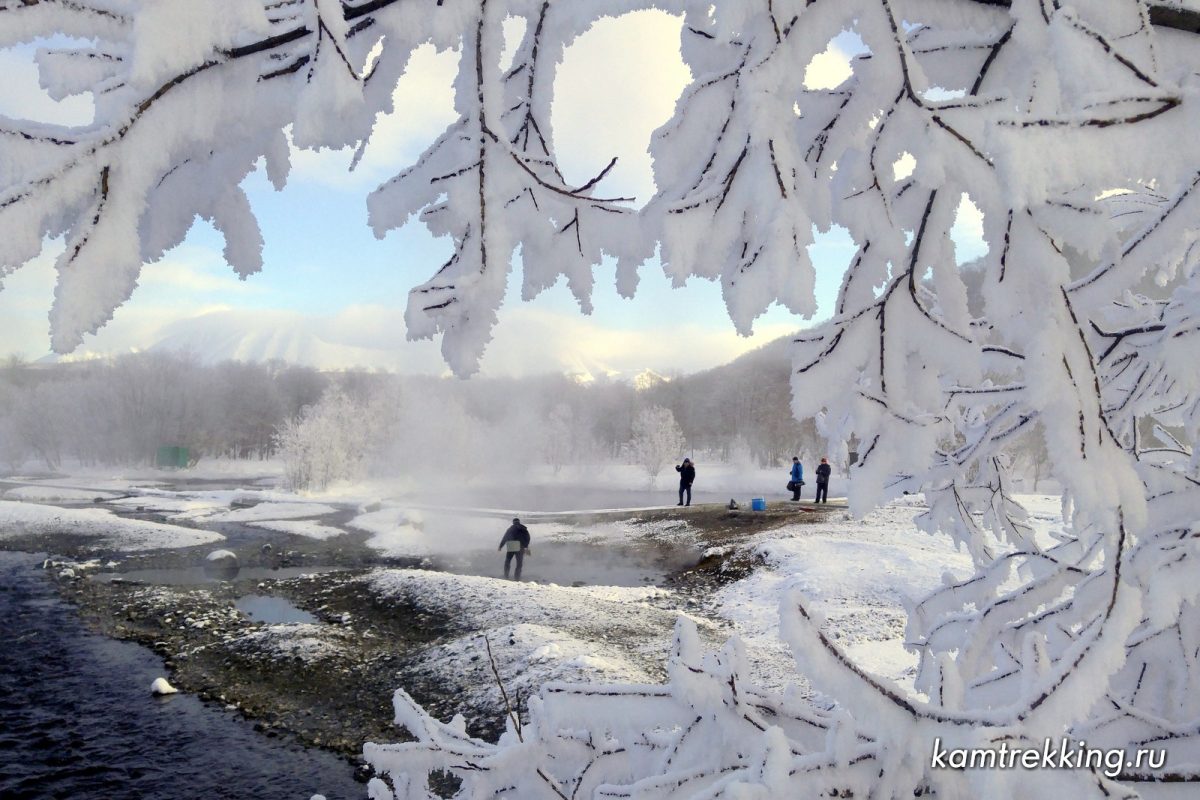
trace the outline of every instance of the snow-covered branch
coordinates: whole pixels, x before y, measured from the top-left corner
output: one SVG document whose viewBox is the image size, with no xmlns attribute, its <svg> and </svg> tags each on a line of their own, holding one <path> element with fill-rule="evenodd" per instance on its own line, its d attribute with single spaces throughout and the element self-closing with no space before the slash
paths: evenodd
<svg viewBox="0 0 1200 800">
<path fill-rule="evenodd" d="M 915 692 L 881 683 L 840 651 L 799 596 L 783 604 L 784 628 L 807 678 L 839 705 L 820 714 L 747 686 L 738 643 L 706 659 L 682 625 L 667 687 L 548 687 L 530 703 L 530 721 L 495 745 L 467 739 L 460 724 L 436 724 L 401 694 L 397 713 L 418 742 L 369 750 L 399 797 L 428 797 L 424 772 L 448 768 L 477 796 L 614 797 L 740 796 L 741 787 L 800 797 L 816 786 L 878 797 L 912 797 L 913 791 L 1011 796 L 1039 775 L 980 776 L 924 768 L 931 738 L 966 746 L 1070 736 L 1116 747 L 1159 741 L 1183 761 L 1200 733 L 1196 624 L 1200 406 L 1200 192 L 1194 40 L 1200 13 L 1192 2 L 1012 0 L 612 0 L 578 5 L 556 0 L 475 1 L 197 0 L 0 0 L 0 44 L 64 35 L 91 41 L 38 53 L 43 83 L 54 98 L 92 92 L 97 119 L 79 129 L 0 119 L 0 277 L 31 261 L 49 237 L 65 238 L 52 319 L 55 349 L 69 352 L 131 295 L 141 267 L 181 241 L 197 214 L 225 234 L 227 260 L 243 277 L 260 268 L 262 237 L 240 182 L 261 160 L 277 187 L 287 180 L 290 147 L 363 146 L 417 45 L 458 50 L 454 121 L 411 166 L 369 196 L 371 224 L 379 236 L 416 218 L 453 244 L 453 256 L 409 295 L 408 335 L 441 336 L 444 356 L 459 375 L 475 371 L 519 251 L 526 299 L 564 277 L 584 312 L 589 310 L 595 266 L 615 256 L 621 292 L 635 291 L 638 267 L 657 252 L 676 285 L 696 276 L 720 282 L 731 320 L 743 334 L 774 301 L 806 316 L 816 314 L 813 232 L 844 228 L 855 244 L 831 320 L 795 336 L 793 412 L 818 418 L 834 453 L 859 442 L 850 502 L 859 514 L 903 492 L 925 492 L 924 528 L 952 534 L 973 556 L 978 572 L 914 604 L 907 641 L 921 656 Z M 565 179 L 549 115 L 564 49 L 597 19 L 648 7 L 682 15 L 679 48 L 693 79 L 651 144 L 656 192 L 644 208 L 604 187 L 614 163 L 578 184 Z M 1055 539 L 1039 538 L 1014 493 L 1008 464 L 1037 435 L 1067 499 L 1066 527 Z M 1129 794 L 1109 779 L 1089 771 L 1054 776 L 1068 796 Z M 812 65 L 857 39 L 840 84 L 818 83 Z M 975 217 L 986 252 L 967 262 L 958 230 Z"/>
</svg>

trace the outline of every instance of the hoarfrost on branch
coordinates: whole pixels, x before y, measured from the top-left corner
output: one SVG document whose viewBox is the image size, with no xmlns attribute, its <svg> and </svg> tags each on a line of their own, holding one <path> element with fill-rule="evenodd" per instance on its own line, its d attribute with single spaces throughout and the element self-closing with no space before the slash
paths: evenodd
<svg viewBox="0 0 1200 800">
<path fill-rule="evenodd" d="M 443 768 L 462 778 L 464 797 L 808 797 L 831 791 L 897 799 L 932 789 L 940 796 L 1131 796 L 1140 778 L 1195 780 L 1200 731 L 1199 464 L 1194 447 L 1200 418 L 1200 272 L 1196 271 L 1200 190 L 1197 83 L 1200 6 L 1190 0 L 1100 0 L 1071 6 L 1055 0 L 367 0 L 0 0 L 0 46 L 64 35 L 79 43 L 38 52 L 43 86 L 56 98 L 90 91 L 97 117 L 80 129 L 0 119 L 0 278 L 31 261 L 50 238 L 65 238 L 51 318 L 54 349 L 68 353 L 131 295 L 141 267 L 181 241 L 197 214 L 224 233 L 228 263 L 242 276 L 260 269 L 262 238 L 240 182 L 261 160 L 277 187 L 287 181 L 290 147 L 364 146 L 416 46 L 458 50 L 454 123 L 408 168 L 369 196 L 370 223 L 379 235 L 415 217 L 454 244 L 452 257 L 411 293 L 405 322 L 412 337 L 439 336 L 455 372 L 471 374 L 489 338 L 518 246 L 526 297 L 564 277 L 586 313 L 596 265 L 613 256 L 622 293 L 635 291 L 638 266 L 656 253 L 677 284 L 694 275 L 720 281 L 732 321 L 741 333 L 775 300 L 802 314 L 814 313 L 811 232 L 842 225 L 857 245 L 831 320 L 795 338 L 794 413 L 817 416 L 832 446 L 858 437 L 851 502 L 860 513 L 903 491 L 924 491 L 930 506 L 921 523 L 959 538 L 978 567 L 912 607 L 907 640 L 921 658 L 915 694 L 856 667 L 796 594 L 780 610 L 800 671 L 838 704 L 831 713 L 748 686 L 740 644 L 703 656 L 690 625 L 681 622 L 666 686 L 549 686 L 529 702 L 529 722 L 494 745 L 467 738 L 460 723 L 437 723 L 399 692 L 397 715 L 418 741 L 367 748 L 379 771 L 372 797 L 430 798 L 426 773 Z M 656 7 L 682 17 L 680 49 L 694 80 L 651 143 L 657 194 L 636 200 L 605 191 L 606 169 L 580 185 L 563 178 L 549 122 L 555 71 L 565 47 L 600 17 Z M 1086 739 L 1091 746 L 1167 746 L 1168 773 L 1126 773 L 1118 783 L 1090 770 L 1049 772 L 928 770 L 928 745 L 1038 744 L 1047 735 Z M 1068 531 L 1055 543 L 1036 540 L 1006 470 L 1013 443 L 1037 429 L 1069 501 Z M 824 90 L 805 85 L 806 67 L 845 30 L 864 43 L 845 82 Z M 966 201 L 982 213 L 986 256 L 960 266 L 948 231 Z M 510 66 L 501 68 L 504 19 L 524 21 Z"/>
</svg>

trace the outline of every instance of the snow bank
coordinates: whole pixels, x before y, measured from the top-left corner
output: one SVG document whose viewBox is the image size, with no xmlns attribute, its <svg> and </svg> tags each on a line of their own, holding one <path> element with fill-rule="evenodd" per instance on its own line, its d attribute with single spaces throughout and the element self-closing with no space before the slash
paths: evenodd
<svg viewBox="0 0 1200 800">
<path fill-rule="evenodd" d="M 9 489 L 0 495 L 0 499 L 15 501 L 42 503 L 65 502 L 91 502 L 98 498 L 105 500 L 116 499 L 118 495 L 110 492 L 68 487 L 61 487 L 42 485 L 32 485 Z"/>
<path fill-rule="evenodd" d="M 484 640 L 485 633 L 474 633 L 452 639 L 429 649 L 416 660 L 411 669 L 418 673 L 432 673 L 450 684 L 448 693 L 458 698 L 464 706 L 476 709 L 492 709 L 502 714 L 503 702 L 487 653 L 488 643 L 505 689 L 510 698 L 526 698 L 534 694 L 548 681 L 624 683 L 650 683 L 656 681 L 661 671 L 648 669 L 637 660 L 606 644 L 579 638 L 557 627 L 526 623 L 516 623 L 486 630 L 487 644 Z"/>
<path fill-rule="evenodd" d="M 917 658 L 902 647 L 907 618 L 905 598 L 918 598 L 942 585 L 942 575 L 948 572 L 960 578 L 972 574 L 971 557 L 956 550 L 949 537 L 927 535 L 916 530 L 913 520 L 920 508 L 899 504 L 883 508 L 860 521 L 843 516 L 841 520 L 793 526 L 771 531 L 751 546 L 754 553 L 764 559 L 768 566 L 722 589 L 713 600 L 719 614 L 732 622 L 741 636 L 763 648 L 781 650 L 779 631 L 779 603 L 793 589 L 801 590 L 813 608 L 825 616 L 830 637 L 843 646 L 863 667 L 887 678 L 911 684 Z M 780 678 L 760 672 L 756 675 L 764 685 L 779 686 Z"/>
<path fill-rule="evenodd" d="M 325 540 L 345 535 L 345 531 L 339 528 L 328 526 L 309 520 L 293 520 L 289 521 L 269 520 L 248 523 L 253 527 L 295 535 L 317 540 Z"/>
<path fill-rule="evenodd" d="M 148 521 L 122 518 L 105 509 L 68 509 L 18 502 L 0 500 L 0 540 L 32 535 L 67 534 L 96 540 L 93 549 L 112 549 L 132 551 L 188 547 L 225 540 L 219 533 Z"/>
<path fill-rule="evenodd" d="M 372 590 L 384 599 L 413 605 L 455 618 L 469 633 L 433 649 L 424 660 L 448 679 L 463 680 L 450 675 L 485 651 L 480 632 L 488 632 L 503 680 L 532 690 L 547 680 L 566 678 L 577 680 L 658 680 L 671 643 L 672 631 L 679 613 L 652 605 L 651 601 L 670 599 L 671 593 L 655 587 L 563 587 L 417 570 L 380 570 L 366 577 Z M 490 694 L 494 678 L 481 687 L 472 679 L 463 681 L 463 691 Z M 702 623 L 704 632 L 717 641 L 724 635 L 711 623 Z"/>
<path fill-rule="evenodd" d="M 182 495 L 153 493 L 120 498 L 112 501 L 110 505 L 132 508 L 140 508 L 146 511 L 166 513 L 172 519 L 192 519 L 209 515 L 228 507 L 228 502 L 215 499 L 199 499 Z"/>
<path fill-rule="evenodd" d="M 322 516 L 337 512 L 333 506 L 317 503 L 295 502 L 273 502 L 267 501 L 245 508 L 239 508 L 213 514 L 206 519 L 211 522 L 250 522 Z"/>
</svg>

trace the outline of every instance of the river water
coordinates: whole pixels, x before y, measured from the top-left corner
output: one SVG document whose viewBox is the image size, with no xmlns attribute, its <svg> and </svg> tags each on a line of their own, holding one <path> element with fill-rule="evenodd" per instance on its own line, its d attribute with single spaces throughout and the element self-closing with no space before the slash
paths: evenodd
<svg viewBox="0 0 1200 800">
<path fill-rule="evenodd" d="M 0 799 L 53 798 L 121 800 L 193 800 L 203 798 L 306 800 L 318 791 L 331 800 L 359 800 L 366 796 L 365 786 L 353 780 L 353 766 L 337 756 L 259 733 L 246 720 L 183 693 L 158 699 L 149 693 L 150 683 L 167 672 L 158 656 L 140 646 L 89 632 L 70 605 L 60 600 L 40 571 L 41 556 L 0 552 Z"/>
</svg>

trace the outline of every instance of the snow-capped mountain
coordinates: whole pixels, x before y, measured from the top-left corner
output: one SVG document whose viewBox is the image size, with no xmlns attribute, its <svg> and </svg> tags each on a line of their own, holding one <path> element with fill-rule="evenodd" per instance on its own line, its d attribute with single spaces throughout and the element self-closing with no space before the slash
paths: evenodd
<svg viewBox="0 0 1200 800">
<path fill-rule="evenodd" d="M 401 332 L 400 342 L 370 343 L 357 336 L 337 317 L 314 317 L 288 311 L 259 311 L 227 310 L 200 315 L 167 324 L 150 350 L 188 351 L 207 364 L 229 360 L 252 361 L 282 360 L 292 363 L 324 369 L 353 367 L 391 369 L 402 368 L 406 359 L 426 355 L 420 351 L 429 348 L 404 342 Z M 398 348 L 391 346 L 404 343 L 406 347 Z"/>
<path fill-rule="evenodd" d="M 373 307 L 361 308 L 326 317 L 287 311 L 222 310 L 176 321 L 165 326 L 148 350 L 187 351 L 206 363 L 234 360 L 259 362 L 274 359 L 322 369 L 368 368 L 443 375 L 447 370 L 436 341 L 406 341 L 401 313 Z M 667 381 L 659 372 L 641 365 L 632 368 L 574 347 L 572 336 L 553 336 L 521 319 L 502 329 L 484 359 L 483 374 L 515 375 L 558 372 L 584 384 L 597 380 L 631 380 L 640 390 Z"/>
</svg>

